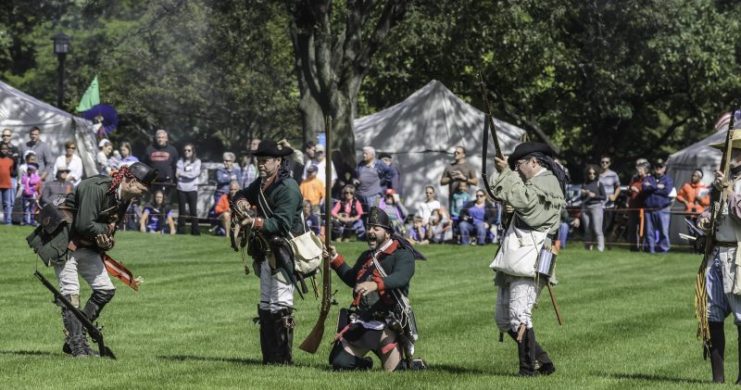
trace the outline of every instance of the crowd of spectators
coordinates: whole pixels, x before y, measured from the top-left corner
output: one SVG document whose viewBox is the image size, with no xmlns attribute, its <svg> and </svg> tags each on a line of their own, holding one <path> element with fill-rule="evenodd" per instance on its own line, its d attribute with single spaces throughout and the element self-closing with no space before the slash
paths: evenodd
<svg viewBox="0 0 741 390">
<path fill-rule="evenodd" d="M 423 199 L 403 202 L 402 171 L 395 165 L 391 154 L 377 152 L 373 147 L 363 147 L 359 162 L 353 171 L 345 172 L 339 178 L 333 166 L 329 194 L 325 190 L 327 160 L 323 145 L 309 142 L 290 156 L 290 166 L 304 199 L 304 217 L 309 228 L 322 235 L 326 196 L 331 198 L 332 238 L 340 241 L 365 238 L 364 216 L 371 206 L 381 207 L 388 214 L 394 231 L 416 244 L 449 243 L 464 245 L 484 245 L 496 243 L 502 232 L 507 206 L 491 201 L 479 186 L 478 172 L 466 161 L 466 150 L 459 145 L 454 148 L 453 160 L 445 169 L 438 182 L 426 186 Z M 683 206 L 690 221 L 709 205 L 708 187 L 702 183 L 703 171 L 697 168 L 690 180 L 677 190 L 666 172 L 666 163 L 660 159 L 651 164 L 645 159 L 636 160 L 634 174 L 622 191 L 619 175 L 611 169 L 612 161 L 609 156 L 601 156 L 599 165 L 587 164 L 578 194 L 570 199 L 570 208 L 563 211 L 559 237 L 562 247 L 566 247 L 569 231 L 582 230 L 586 249 L 602 251 L 616 241 L 628 241 L 634 249 L 653 253 L 669 251 L 670 210 L 675 201 Z M 10 141 L 13 135 L 10 129 L 3 129 L 0 145 L 0 194 L 2 199 L 3 223 L 11 225 L 14 212 L 20 217 L 16 223 L 33 225 L 36 209 L 64 197 L 83 179 L 83 165 L 74 140 L 65 141 L 63 153 L 55 157 L 48 145 L 41 140 L 41 130 L 35 126 L 28 133 L 28 141 L 16 146 Z M 160 175 L 153 188 L 151 202 L 131 205 L 125 226 L 134 230 L 172 234 L 200 234 L 199 203 L 199 182 L 203 168 L 194 144 L 186 143 L 180 151 L 169 142 L 168 132 L 161 129 L 156 131 L 153 143 L 146 148 L 142 161 L 159 170 Z M 238 160 L 234 152 L 224 152 L 222 165 L 216 170 L 214 191 L 209 212 L 212 233 L 228 236 L 230 223 L 230 199 L 239 189 L 247 186 L 260 175 L 252 153 L 259 145 L 260 139 L 252 139 L 247 145 L 247 152 Z M 109 174 L 122 166 L 138 161 L 129 143 L 122 142 L 117 151 L 109 139 L 100 139 L 95 164 L 100 174 Z M 440 186 L 448 189 L 447 203 L 443 204 L 438 198 Z M 170 204 L 177 201 L 177 217 Z M 291 147 L 286 140 L 278 142 L 283 147 Z M 405 205 L 415 205 L 409 211 Z"/>
</svg>

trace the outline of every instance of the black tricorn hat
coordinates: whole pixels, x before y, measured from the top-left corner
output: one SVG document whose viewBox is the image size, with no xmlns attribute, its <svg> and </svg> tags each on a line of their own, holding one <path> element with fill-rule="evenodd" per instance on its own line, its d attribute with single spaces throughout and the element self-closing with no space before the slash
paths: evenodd
<svg viewBox="0 0 741 390">
<path fill-rule="evenodd" d="M 144 184 L 148 186 L 155 180 L 157 179 L 158 174 L 158 170 L 152 168 L 145 164 L 141 162 L 135 162 L 129 166 L 129 172 L 139 181 Z"/>
<path fill-rule="evenodd" d="M 369 211 L 369 216 L 367 222 L 367 226 L 378 226 L 388 230 L 392 229 L 390 225 L 390 220 L 387 214 L 381 209 L 377 207 L 371 207 Z"/>
<path fill-rule="evenodd" d="M 515 169 L 515 163 L 519 160 L 533 153 L 537 152 L 553 157 L 553 150 L 547 145 L 542 143 L 526 142 L 527 143 L 522 143 L 517 146 L 512 154 L 508 158 L 508 163 L 509 167 L 513 170 Z"/>
<path fill-rule="evenodd" d="M 253 154 L 254 156 L 259 157 L 282 157 L 287 156 L 293 153 L 293 149 L 286 147 L 279 148 L 278 144 L 272 140 L 262 140 L 259 145 L 257 150 Z"/>
</svg>

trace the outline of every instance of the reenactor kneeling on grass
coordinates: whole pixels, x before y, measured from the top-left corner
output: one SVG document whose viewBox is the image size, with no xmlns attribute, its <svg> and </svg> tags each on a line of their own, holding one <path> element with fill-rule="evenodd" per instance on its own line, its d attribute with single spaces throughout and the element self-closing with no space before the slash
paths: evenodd
<svg viewBox="0 0 741 390">
<path fill-rule="evenodd" d="M 59 285 L 59 294 L 78 309 L 80 302 L 80 287 L 78 274 L 82 276 L 92 289 L 91 295 L 81 312 L 92 323 L 96 320 L 105 306 L 114 297 L 115 289 L 104 262 L 105 252 L 113 248 L 116 225 L 122 220 L 130 202 L 146 193 L 158 172 L 143 163 L 137 162 L 127 167 L 122 167 L 111 176 L 99 175 L 84 180 L 59 204 L 48 204 L 41 211 L 39 217 L 40 225 L 27 239 L 29 244 L 48 266 L 54 266 Z M 63 351 L 76 357 L 81 357 L 94 355 L 89 346 L 85 327 L 73 311 L 60 303 L 66 336 Z M 53 237 L 47 237 L 53 231 Z"/>
<path fill-rule="evenodd" d="M 334 247 L 330 247 L 331 266 L 344 283 L 353 289 L 353 301 L 351 307 L 340 311 L 338 323 L 338 332 L 328 360 L 335 370 L 360 370 L 372 368 L 372 359 L 364 356 L 371 351 L 377 355 L 386 371 L 427 368 L 421 359 L 413 359 L 414 345 L 417 335 L 415 318 L 408 300 L 409 284 L 415 269 L 415 258 L 425 259 L 420 253 L 415 251 L 407 241 L 400 237 L 394 235 L 389 218 L 383 210 L 372 206 L 367 222 L 367 237 L 369 249 L 361 254 L 353 267 L 346 265 L 344 257 L 336 252 Z"/>
<path fill-rule="evenodd" d="M 253 267 L 260 280 L 260 301 L 258 305 L 258 316 L 260 328 L 260 342 L 263 360 L 263 364 L 292 364 L 292 346 L 294 326 L 293 309 L 294 290 L 297 280 L 294 271 L 294 256 L 287 242 L 291 237 L 300 235 L 305 231 L 304 222 L 302 218 L 303 201 L 297 182 L 291 178 L 285 159 L 293 153 L 292 149 L 285 147 L 281 149 L 273 140 L 263 140 L 253 155 L 257 158 L 259 178 L 235 194 L 232 200 L 232 221 L 250 230 L 248 246 L 248 253 L 254 260 Z M 252 216 L 246 213 L 253 204 L 257 209 L 257 216 Z M 236 229 L 232 229 L 232 236 L 240 234 Z M 233 238 L 233 243 L 241 239 Z"/>
<path fill-rule="evenodd" d="M 539 258 L 544 257 L 540 251 L 551 251 L 551 242 L 555 241 L 560 221 L 561 208 L 565 206 L 564 189 L 566 175 L 562 167 L 552 159 L 552 151 L 546 144 L 532 143 L 519 144 L 507 161 L 501 158 L 495 158 L 498 177 L 491 182 L 490 189 L 493 196 L 514 208 L 514 214 L 504 236 L 500 249 L 490 267 L 496 272 L 495 283 L 498 288 L 495 312 L 496 323 L 502 332 L 506 332 L 518 342 L 519 372 L 520 376 L 548 375 L 555 372 L 555 367 L 548 355 L 536 340 L 532 319 L 532 309 L 542 288 L 548 281 L 538 273 Z"/>
</svg>

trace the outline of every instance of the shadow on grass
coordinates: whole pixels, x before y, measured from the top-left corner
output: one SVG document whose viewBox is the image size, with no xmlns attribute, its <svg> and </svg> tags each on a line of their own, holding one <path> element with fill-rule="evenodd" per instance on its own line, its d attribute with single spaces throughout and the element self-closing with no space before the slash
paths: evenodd
<svg viewBox="0 0 741 390">
<path fill-rule="evenodd" d="M 616 379 L 643 380 L 661 382 L 686 383 L 710 384 L 710 381 L 696 379 L 694 378 L 688 378 L 674 377 L 662 375 L 647 374 L 635 373 L 616 373 L 608 374 L 600 373 L 596 376 L 605 376 Z"/>
<path fill-rule="evenodd" d="M 170 356 L 158 356 L 159 359 L 184 362 L 185 361 L 194 361 L 217 362 L 222 362 L 245 365 L 257 365 L 261 366 L 263 365 L 261 360 L 253 359 L 245 358 L 247 359 L 239 358 L 215 357 L 198 356 L 190 355 L 174 355 Z"/>
<path fill-rule="evenodd" d="M 0 350 L 0 354 L 3 355 L 17 355 L 24 356 L 22 355 L 31 356 L 53 356 L 57 354 L 49 352 L 43 351 L 34 351 L 18 350 L 12 351 L 14 350 Z"/>
</svg>

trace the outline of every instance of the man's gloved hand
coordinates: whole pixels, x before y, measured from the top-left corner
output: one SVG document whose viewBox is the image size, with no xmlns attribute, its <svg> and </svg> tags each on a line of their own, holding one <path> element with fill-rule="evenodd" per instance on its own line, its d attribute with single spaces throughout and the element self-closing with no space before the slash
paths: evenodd
<svg viewBox="0 0 741 390">
<path fill-rule="evenodd" d="M 104 234 L 98 234 L 95 238 L 96 244 L 99 248 L 105 251 L 112 249 L 114 246 L 115 242 L 112 236 Z"/>
</svg>

